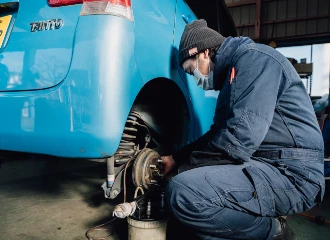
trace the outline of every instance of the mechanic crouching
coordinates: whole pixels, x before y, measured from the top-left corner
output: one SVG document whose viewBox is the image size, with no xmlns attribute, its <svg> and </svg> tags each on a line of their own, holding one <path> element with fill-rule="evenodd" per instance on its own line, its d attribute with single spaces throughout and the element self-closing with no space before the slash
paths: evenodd
<svg viewBox="0 0 330 240">
<path fill-rule="evenodd" d="M 166 190 L 169 207 L 175 218 L 190 228 L 202 239 L 293 239 L 294 235 L 284 218 L 280 217 L 308 210 L 323 199 L 325 183 L 323 172 L 323 139 L 308 95 L 301 79 L 289 61 L 277 51 L 265 45 L 257 44 L 247 37 L 226 38 L 208 27 L 205 20 L 196 20 L 185 27 L 179 49 L 179 59 L 181 67 L 189 74 L 193 75 L 197 85 L 204 90 L 220 90 L 214 116 L 214 122 L 209 131 L 193 143 L 183 148 L 173 155 L 162 157 L 165 167 L 165 173 L 169 173 L 175 165 L 180 165 L 179 174 L 172 178 L 168 184 Z"/>
</svg>

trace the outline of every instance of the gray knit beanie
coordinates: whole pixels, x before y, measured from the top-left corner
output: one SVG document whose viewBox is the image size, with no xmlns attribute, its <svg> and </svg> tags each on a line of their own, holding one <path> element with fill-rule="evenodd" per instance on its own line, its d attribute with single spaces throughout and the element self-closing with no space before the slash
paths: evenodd
<svg viewBox="0 0 330 240">
<path fill-rule="evenodd" d="M 179 48 L 179 63 L 182 67 L 183 62 L 187 59 L 200 52 L 207 49 L 221 45 L 226 38 L 217 32 L 212 29 L 207 27 L 207 22 L 203 19 L 199 19 L 201 20 L 196 20 L 191 23 L 187 24 L 182 35 Z"/>
</svg>

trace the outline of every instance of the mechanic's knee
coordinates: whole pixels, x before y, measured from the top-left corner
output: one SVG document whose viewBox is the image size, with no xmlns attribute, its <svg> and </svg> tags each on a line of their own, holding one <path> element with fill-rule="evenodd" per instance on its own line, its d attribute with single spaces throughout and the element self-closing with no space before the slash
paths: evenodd
<svg viewBox="0 0 330 240">
<path fill-rule="evenodd" d="M 207 199 L 206 195 L 205 197 L 204 197 L 195 192 L 186 185 L 182 183 L 175 178 L 173 178 L 168 184 L 166 188 L 166 195 L 169 208 L 172 213 L 178 218 L 182 221 L 190 221 L 193 219 L 199 219 L 203 217 L 206 217 L 211 214 L 215 211 L 215 209 L 219 210 L 220 206 L 212 199 Z M 218 206 L 215 208 L 216 204 Z"/>
<path fill-rule="evenodd" d="M 187 205 L 189 205 L 200 202 L 202 200 L 199 198 L 194 194 L 192 194 L 190 190 L 188 190 L 186 186 L 179 182 L 174 178 L 172 178 L 172 179 L 167 185 L 166 190 L 166 194 L 168 205 L 170 209 L 173 213 L 177 213 L 178 212 L 182 214 L 186 214 L 187 209 L 186 208 Z"/>
<path fill-rule="evenodd" d="M 172 178 L 167 184 L 165 193 L 169 209 L 173 212 L 174 212 L 178 211 L 179 205 L 180 207 L 183 203 L 183 200 L 181 195 L 183 194 L 184 188 L 183 190 L 181 185 L 180 185 Z"/>
</svg>

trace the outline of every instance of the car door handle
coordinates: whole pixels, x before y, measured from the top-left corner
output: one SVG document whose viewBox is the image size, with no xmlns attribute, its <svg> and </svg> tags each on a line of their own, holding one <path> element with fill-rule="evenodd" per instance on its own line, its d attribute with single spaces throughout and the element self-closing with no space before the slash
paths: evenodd
<svg viewBox="0 0 330 240">
<path fill-rule="evenodd" d="M 188 15 L 182 15 L 183 20 L 187 23 L 186 24 L 190 23 L 191 21 L 192 23 L 192 19 L 190 14 L 186 14 Z"/>
</svg>

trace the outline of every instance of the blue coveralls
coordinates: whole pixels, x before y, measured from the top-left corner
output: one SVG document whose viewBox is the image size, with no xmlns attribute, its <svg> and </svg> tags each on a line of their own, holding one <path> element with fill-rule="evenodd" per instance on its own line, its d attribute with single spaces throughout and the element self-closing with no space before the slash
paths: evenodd
<svg viewBox="0 0 330 240">
<path fill-rule="evenodd" d="M 322 199 L 324 194 L 323 155 L 323 141 L 311 102 L 302 81 L 290 62 L 277 51 L 265 45 L 257 44 L 248 38 L 230 38 L 226 39 L 218 51 L 215 60 L 214 78 L 215 84 L 220 91 L 214 117 L 214 123 L 209 131 L 193 144 L 174 154 L 175 161 L 180 162 L 190 158 L 190 165 L 195 168 L 183 172 L 171 179 L 166 188 L 166 194 L 170 210 L 179 221 L 190 227 L 203 239 L 273 239 L 275 232 L 275 222 L 274 217 L 288 215 L 309 209 Z M 208 155 L 199 154 L 199 161 L 191 157 L 196 151 L 218 153 L 220 157 L 212 157 L 212 161 L 208 165 Z M 235 78 L 230 82 L 230 74 L 234 66 Z"/>
</svg>

